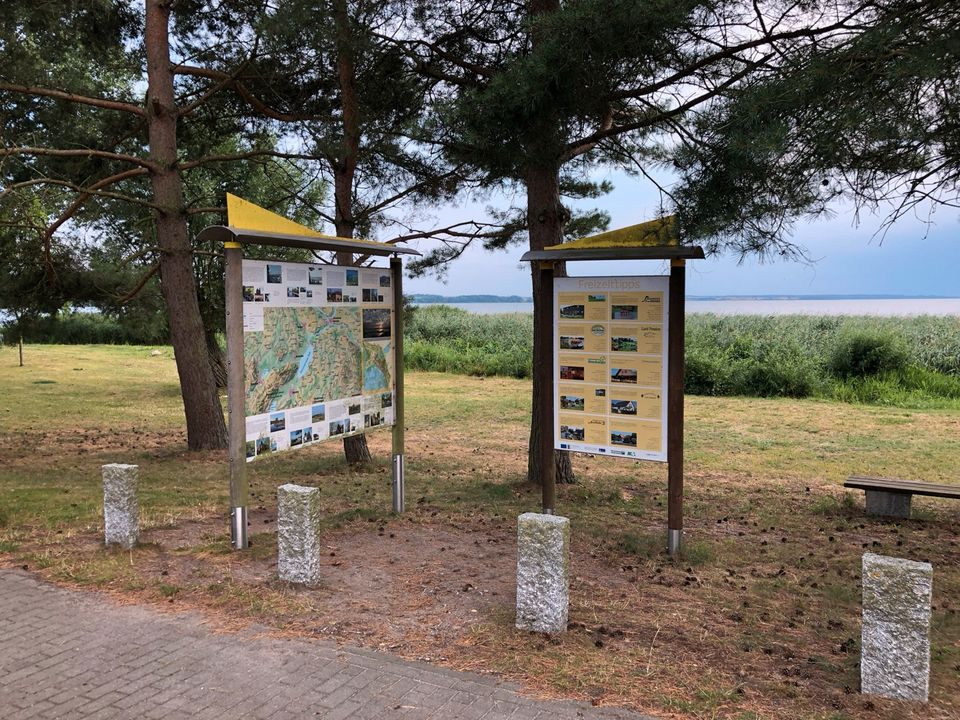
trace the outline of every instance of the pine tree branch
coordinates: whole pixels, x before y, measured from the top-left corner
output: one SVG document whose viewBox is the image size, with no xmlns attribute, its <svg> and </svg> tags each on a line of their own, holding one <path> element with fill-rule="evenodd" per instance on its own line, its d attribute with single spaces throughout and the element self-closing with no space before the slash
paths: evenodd
<svg viewBox="0 0 960 720">
<path fill-rule="evenodd" d="M 27 155 L 34 156 L 90 158 L 95 157 L 139 165 L 149 171 L 158 171 L 159 167 L 150 160 L 129 155 L 85 148 L 71 149 L 60 149 L 37 147 L 12 147 L 8 148 L 0 148 L 0 157 L 8 156 Z"/>
<path fill-rule="evenodd" d="M 68 188 L 78 193 L 82 196 L 96 196 L 109 198 L 128 202 L 150 208 L 155 210 L 162 211 L 164 207 L 143 199 L 115 192 L 99 190 L 93 186 L 85 187 L 68 181 L 46 178 L 41 184 Z"/>
<path fill-rule="evenodd" d="M 276 110 L 257 97 L 235 76 L 225 72 L 206 68 L 179 64 L 171 66 L 171 71 L 176 74 L 193 76 L 216 80 L 224 83 L 224 87 L 233 87 L 244 101 L 252 108 L 264 116 L 282 122 L 299 122 L 325 119 L 319 116 L 287 113 Z"/>
<path fill-rule="evenodd" d="M 247 64 L 243 62 L 234 74 L 227 74 L 208 89 L 195 100 L 179 109 L 178 116 L 183 117 L 189 116 L 195 110 L 215 95 L 237 81 L 237 78 Z"/>
<path fill-rule="evenodd" d="M 392 196 L 387 198 L 372 206 L 365 208 L 362 212 L 363 215 L 368 216 L 380 211 L 408 196 L 430 186 L 451 178 L 457 176 L 463 166 L 459 166 L 435 178 L 430 178 L 410 186 Z"/>
<path fill-rule="evenodd" d="M 34 186 L 46 184 L 46 178 L 37 178 L 29 180 L 10 184 L 4 187 L 0 192 L 0 198 L 1 198 L 19 189 Z"/>
<path fill-rule="evenodd" d="M 119 304 L 123 305 L 127 303 L 137 296 L 144 288 L 151 278 L 159 272 L 160 268 L 160 264 L 156 263 L 143 275 L 132 289 L 123 295 L 116 298 Z"/>
<path fill-rule="evenodd" d="M 185 211 L 187 215 L 207 214 L 224 214 L 228 211 L 226 207 L 214 207 L 203 207 L 189 208 Z"/>
<path fill-rule="evenodd" d="M 143 168 L 135 168 L 104 178 L 85 189 L 80 189 L 80 195 L 62 212 L 58 218 L 45 229 L 42 240 L 44 249 L 44 258 L 49 272 L 53 272 L 51 253 L 52 238 L 56 231 L 65 223 L 82 207 L 92 194 L 101 194 L 101 188 L 109 186 L 126 179 L 146 174 L 147 170 Z M 118 199 L 131 199 L 124 197 L 118 197 Z"/>
<path fill-rule="evenodd" d="M 560 161 L 561 165 L 580 155 L 584 154 L 595 148 L 599 141 L 589 142 L 581 143 L 575 147 L 569 147 L 560 157 Z M 608 104 L 604 117 L 599 128 L 600 131 L 607 130 L 613 126 L 613 106 Z"/>
<path fill-rule="evenodd" d="M 752 72 L 757 65 L 761 64 L 771 57 L 774 53 L 769 53 L 760 59 L 741 70 L 709 90 L 690 99 L 670 109 L 654 113 L 634 122 L 621 124 L 599 129 L 590 135 L 568 144 L 561 156 L 582 154 L 584 148 L 588 149 L 601 140 L 628 132 L 650 127 L 660 124 L 672 118 L 679 116 L 717 96 L 734 85 Z"/>
<path fill-rule="evenodd" d="M 461 238 L 465 240 L 450 240 L 449 242 L 457 244 L 467 244 L 477 239 L 494 239 L 509 235 L 516 231 L 516 228 L 510 225 L 505 225 L 490 223 L 483 223 L 476 221 L 464 221 L 445 227 L 397 236 L 384 242 L 391 244 L 396 244 L 411 240 L 436 238 L 442 234 L 450 238 Z M 474 231 L 465 231 L 458 228 L 473 227 Z M 498 228 L 494 230 L 486 230 L 486 228 Z"/>
<path fill-rule="evenodd" d="M 872 1 L 859 6 L 835 23 L 817 28 L 806 28 L 776 33 L 764 33 L 761 37 L 735 45 L 727 46 L 716 52 L 702 57 L 696 61 L 655 82 L 626 89 L 609 94 L 604 99 L 611 101 L 637 98 L 649 95 L 671 85 L 686 80 L 699 71 L 724 60 L 739 59 L 741 53 L 766 46 L 771 46 L 780 41 L 799 39 L 816 39 L 824 35 L 843 30 L 854 30 L 856 26 L 852 26 L 848 23 L 866 9 L 873 6 Z M 772 53 L 767 53 L 766 58 L 772 57 Z"/>
<path fill-rule="evenodd" d="M 441 43 L 454 37 L 457 33 L 439 38 L 436 42 L 429 42 L 420 38 L 410 39 L 398 39 L 379 33 L 373 33 L 374 36 L 400 47 L 409 58 L 415 62 L 417 71 L 434 79 L 443 80 L 459 85 L 478 86 L 478 82 L 469 78 L 451 75 L 436 70 L 430 63 L 426 62 L 412 47 L 417 46 L 425 47 L 432 53 L 454 66 L 484 78 L 493 78 L 496 74 L 496 69 L 468 62 L 442 49 Z"/>
<path fill-rule="evenodd" d="M 26 95 L 55 98 L 69 102 L 134 114 L 146 118 L 146 113 L 144 109 L 135 105 L 123 102 L 91 97 L 54 89 L 0 82 L 0 91 L 6 91 Z"/>
<path fill-rule="evenodd" d="M 261 157 L 269 157 L 283 159 L 318 160 L 318 156 L 312 154 L 298 153 L 286 153 L 277 151 L 261 150 L 253 150 L 248 152 L 226 155 L 214 155 L 205 157 L 195 160 L 178 164 L 179 169 L 184 170 L 188 170 L 202 165 L 220 162 L 230 162 Z"/>
</svg>

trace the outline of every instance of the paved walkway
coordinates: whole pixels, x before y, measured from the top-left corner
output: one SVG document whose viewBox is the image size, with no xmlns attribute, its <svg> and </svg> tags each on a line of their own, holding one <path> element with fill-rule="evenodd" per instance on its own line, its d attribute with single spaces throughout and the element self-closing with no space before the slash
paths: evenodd
<svg viewBox="0 0 960 720">
<path fill-rule="evenodd" d="M 0 715 L 6 720 L 71 718 L 98 719 L 238 718 L 257 720 L 320 718 L 324 720 L 400 718 L 406 719 L 489 720 L 500 718 L 643 720 L 639 715 L 569 702 L 539 702 L 518 696 L 515 686 L 491 678 L 445 670 L 371 651 L 339 648 L 327 641 L 257 637 L 255 629 L 236 634 L 213 634 L 195 613 L 163 614 L 144 606 L 121 606 L 102 596 L 53 587 L 19 570 L 0 570 Z"/>
</svg>

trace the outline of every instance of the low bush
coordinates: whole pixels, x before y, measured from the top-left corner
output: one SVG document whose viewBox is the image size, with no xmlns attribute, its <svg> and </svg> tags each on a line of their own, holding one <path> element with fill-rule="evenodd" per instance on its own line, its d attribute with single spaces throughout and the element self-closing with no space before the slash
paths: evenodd
<svg viewBox="0 0 960 720">
<path fill-rule="evenodd" d="M 685 361 L 685 386 L 688 393 L 700 395 L 714 395 L 719 396 L 732 394 L 731 389 L 731 367 L 729 362 L 720 352 L 713 352 L 702 347 L 687 349 Z"/>
<path fill-rule="evenodd" d="M 156 327 L 156 323 L 125 322 L 96 312 L 62 311 L 55 316 L 38 318 L 20 323 L 8 322 L 2 327 L 3 343 L 14 344 L 22 334 L 24 342 L 46 344 L 156 345 L 165 343 L 169 340 L 164 326 Z"/>
<path fill-rule="evenodd" d="M 837 337 L 831 349 L 827 364 L 830 372 L 840 378 L 869 377 L 883 373 L 903 370 L 907 366 L 909 355 L 903 340 L 888 333 L 860 330 L 845 332 Z"/>
<path fill-rule="evenodd" d="M 865 317 L 757 316 L 724 316 L 697 314 L 686 318 L 686 391 L 690 394 L 725 396 L 803 397 L 818 396 L 849 402 L 904 405 L 933 404 L 960 399 L 960 319 L 948 317 L 890 318 Z M 504 375 L 522 378 L 531 375 L 532 316 L 528 314 L 478 315 L 447 306 L 420 306 L 413 311 L 406 329 L 406 361 L 409 368 L 475 375 Z"/>
</svg>

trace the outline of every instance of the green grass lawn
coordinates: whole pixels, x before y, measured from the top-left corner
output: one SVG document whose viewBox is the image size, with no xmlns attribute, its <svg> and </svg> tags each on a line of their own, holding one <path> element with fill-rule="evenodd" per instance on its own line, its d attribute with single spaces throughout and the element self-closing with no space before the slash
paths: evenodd
<svg viewBox="0 0 960 720">
<path fill-rule="evenodd" d="M 688 397 L 686 414 L 686 552 L 679 562 L 665 557 L 666 466 L 611 458 L 575 457 L 578 484 L 559 488 L 558 511 L 572 519 L 574 558 L 570 633 L 550 641 L 513 630 L 508 593 L 485 597 L 462 634 L 444 640 L 413 634 L 393 645 L 327 628 L 348 586 L 319 595 L 292 591 L 268 580 L 276 546 L 268 525 L 260 525 L 250 553 L 231 553 L 228 548 L 228 481 L 224 452 L 187 453 L 174 362 L 169 348 L 29 345 L 20 369 L 15 348 L 0 348 L 0 551 L 8 562 L 27 566 L 53 580 L 135 594 L 141 601 L 188 602 L 210 611 L 388 648 L 414 657 L 431 656 L 458 667 L 500 672 L 537 692 L 575 697 L 686 718 L 948 718 L 960 716 L 960 537 L 960 502 L 915 497 L 913 520 L 894 523 L 864 516 L 862 493 L 844 493 L 840 483 L 852 472 L 960 484 L 960 410 L 924 410 L 812 400 Z M 346 468 L 337 442 L 285 453 L 250 465 L 251 509 L 264 524 L 275 510 L 275 487 L 288 481 L 322 487 L 325 536 L 344 554 L 352 539 L 399 531 L 446 538 L 425 562 L 436 572 L 457 572 L 451 548 L 470 571 L 487 571 L 467 556 L 481 543 L 509 542 L 516 513 L 538 509 L 538 491 L 524 484 L 530 381 L 503 377 L 474 378 L 429 372 L 407 374 L 407 512 L 402 519 L 390 516 L 389 431 L 369 435 L 375 461 L 366 468 Z M 926 709 L 871 700 L 857 694 L 860 556 L 867 550 L 934 563 L 933 700 Z M 142 526 L 152 540 L 131 553 L 102 550 L 100 464 L 131 462 L 141 467 Z M 463 600 L 448 599 L 445 611 L 456 612 Z M 510 583 L 510 553 L 500 574 Z"/>
</svg>

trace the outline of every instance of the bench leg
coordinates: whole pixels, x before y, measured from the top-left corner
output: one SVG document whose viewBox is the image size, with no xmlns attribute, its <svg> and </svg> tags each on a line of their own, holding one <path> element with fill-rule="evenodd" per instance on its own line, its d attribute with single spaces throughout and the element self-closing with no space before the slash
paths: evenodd
<svg viewBox="0 0 960 720">
<path fill-rule="evenodd" d="M 866 511 L 868 515 L 876 515 L 910 519 L 911 513 L 911 501 L 912 497 L 911 493 L 890 492 L 875 490 L 865 490 L 866 502 Z"/>
</svg>

